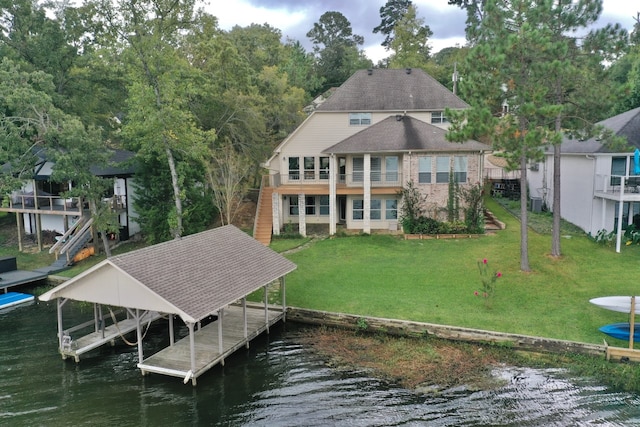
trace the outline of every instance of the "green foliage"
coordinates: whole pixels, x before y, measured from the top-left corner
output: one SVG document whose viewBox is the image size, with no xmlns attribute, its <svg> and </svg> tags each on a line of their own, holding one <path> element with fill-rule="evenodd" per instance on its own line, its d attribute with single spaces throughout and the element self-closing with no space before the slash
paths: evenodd
<svg viewBox="0 0 640 427">
<path fill-rule="evenodd" d="M 292 223 L 291 221 L 284 225 L 282 232 L 278 235 L 273 236 L 274 239 L 301 239 L 302 237 L 299 232 L 298 224 Z"/>
<path fill-rule="evenodd" d="M 368 323 L 367 319 L 362 317 L 358 317 L 356 321 L 356 331 L 359 332 L 366 332 L 369 326 Z"/>
<path fill-rule="evenodd" d="M 389 66 L 392 68 L 425 68 L 425 65 L 430 55 L 429 39 L 433 34 L 430 28 L 424 24 L 424 19 L 416 17 L 417 11 L 416 6 L 410 4 L 407 9 L 406 13 L 396 22 L 394 29 L 394 36 L 389 45 L 389 47 L 393 52 L 390 58 Z"/>
<path fill-rule="evenodd" d="M 476 183 L 478 184 L 468 187 L 461 187 L 460 190 L 464 202 L 465 224 L 470 233 L 484 233 L 484 191 L 481 183 Z"/>
<path fill-rule="evenodd" d="M 589 235 L 592 239 L 594 241 L 599 244 L 606 246 L 612 246 L 615 242 L 617 233 L 614 231 L 608 232 L 604 229 L 602 229 L 597 232 L 595 236 Z"/>
<path fill-rule="evenodd" d="M 488 260 L 485 258 L 482 260 L 477 261 L 477 265 L 480 276 L 481 285 L 480 287 L 480 291 L 475 291 L 474 295 L 482 298 L 486 307 L 490 306 L 495 294 L 496 288 L 496 282 L 498 278 L 502 277 L 502 273 L 498 271 L 490 271 Z"/>
<path fill-rule="evenodd" d="M 332 87 L 339 86 L 351 76 L 356 70 L 369 68 L 373 67 L 371 61 L 365 57 L 363 53 L 357 48 L 365 42 L 363 37 L 353 33 L 351 23 L 342 13 L 335 11 L 330 11 L 324 13 L 307 34 L 307 36 L 313 43 L 313 48 L 316 58 L 316 73 L 324 78 L 324 83 L 321 89 L 314 96 Z"/>
<path fill-rule="evenodd" d="M 423 216 L 424 212 L 424 204 L 426 201 L 426 196 L 421 194 L 414 182 L 411 179 L 399 193 L 402 203 L 402 207 L 399 219 L 405 232 L 408 233 L 415 228 L 419 218 Z"/>
<path fill-rule="evenodd" d="M 169 240 L 174 236 L 171 231 L 175 224 L 175 206 L 172 199 L 166 196 L 172 192 L 168 165 L 158 159 L 148 158 L 143 160 L 139 158 L 136 164 L 135 196 L 134 203 L 143 235 L 149 243 L 157 243 Z M 190 169 L 184 171 L 183 175 L 184 185 L 184 204 L 183 227 L 186 235 L 205 230 L 210 224 L 216 211 L 212 203 L 212 195 L 204 190 L 199 183 L 204 173 L 200 165 L 196 164 Z"/>
<path fill-rule="evenodd" d="M 624 232 L 624 236 L 627 247 L 629 245 L 636 245 L 640 244 L 640 231 L 635 224 L 631 224 L 626 227 L 626 228 Z"/>
<path fill-rule="evenodd" d="M 373 29 L 373 34 L 380 33 L 386 37 L 381 44 L 385 49 L 390 49 L 395 36 L 396 27 L 398 23 L 406 14 L 410 5 L 412 4 L 411 0 L 388 0 L 379 10 L 381 21 L 381 23 Z"/>
<path fill-rule="evenodd" d="M 449 174 L 448 192 L 447 207 L 447 217 L 449 222 L 453 222 L 459 220 L 459 196 L 460 190 L 458 182 L 456 180 L 453 168 L 451 168 Z"/>
</svg>

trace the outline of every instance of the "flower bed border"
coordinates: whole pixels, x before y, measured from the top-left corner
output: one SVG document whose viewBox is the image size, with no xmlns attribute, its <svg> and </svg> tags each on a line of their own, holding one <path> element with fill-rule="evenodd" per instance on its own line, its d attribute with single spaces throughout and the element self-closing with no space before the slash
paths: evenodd
<svg viewBox="0 0 640 427">
<path fill-rule="evenodd" d="M 420 239 L 418 240 L 441 239 L 455 239 L 474 238 L 478 238 L 484 234 L 455 233 L 457 234 L 404 234 L 404 239 L 407 240 Z"/>
</svg>

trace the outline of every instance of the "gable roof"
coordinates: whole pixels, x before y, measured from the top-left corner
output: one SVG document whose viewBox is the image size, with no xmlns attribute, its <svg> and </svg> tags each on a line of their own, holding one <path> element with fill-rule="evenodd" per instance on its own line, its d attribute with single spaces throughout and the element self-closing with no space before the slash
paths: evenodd
<svg viewBox="0 0 640 427">
<path fill-rule="evenodd" d="M 630 146 L 629 151 L 633 151 L 632 147 L 640 148 L 640 108 L 636 108 L 596 123 L 611 130 L 617 136 L 625 137 Z M 561 153 L 609 153 L 620 152 L 620 150 L 612 150 L 607 147 L 597 137 L 593 137 L 583 141 L 565 138 L 561 146 Z"/>
<path fill-rule="evenodd" d="M 296 265 L 232 225 L 228 225 L 108 258 L 99 264 L 40 296 L 40 300 L 47 301 L 56 298 L 63 298 L 117 306 L 177 314 L 186 322 L 195 322 L 224 307 L 296 269 Z"/>
<path fill-rule="evenodd" d="M 347 111 L 356 112 L 385 111 L 424 110 L 428 111 L 443 110 L 447 107 L 455 109 L 469 108 L 468 104 L 463 101 L 435 79 L 420 69 L 374 69 L 357 71 L 334 92 L 328 99 L 318 106 L 317 111 Z"/>
<path fill-rule="evenodd" d="M 334 154 L 365 153 L 419 151 L 441 152 L 462 151 L 484 151 L 491 150 L 489 146 L 474 140 L 470 140 L 463 143 L 449 142 L 446 138 L 446 130 L 409 116 L 398 115 L 389 117 L 359 132 L 324 150 L 323 153 Z"/>
</svg>

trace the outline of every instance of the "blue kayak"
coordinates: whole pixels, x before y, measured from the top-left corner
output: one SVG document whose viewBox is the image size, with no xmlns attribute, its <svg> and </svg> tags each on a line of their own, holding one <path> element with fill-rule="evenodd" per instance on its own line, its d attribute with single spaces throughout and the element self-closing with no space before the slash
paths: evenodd
<svg viewBox="0 0 640 427">
<path fill-rule="evenodd" d="M 598 329 L 602 332 L 614 338 L 622 340 L 629 340 L 630 330 L 630 323 L 618 323 L 606 325 Z M 640 341 L 640 324 L 636 323 L 634 327 L 634 341 Z"/>
<path fill-rule="evenodd" d="M 16 292 L 7 292 L 9 293 L 0 294 L 0 309 L 6 308 L 12 306 L 35 300 L 33 295 Z"/>
</svg>

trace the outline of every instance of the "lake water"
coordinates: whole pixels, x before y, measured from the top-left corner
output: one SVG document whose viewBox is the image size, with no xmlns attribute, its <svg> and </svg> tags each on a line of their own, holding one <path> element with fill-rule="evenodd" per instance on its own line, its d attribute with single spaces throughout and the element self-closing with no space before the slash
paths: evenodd
<svg viewBox="0 0 640 427">
<path fill-rule="evenodd" d="M 640 395 L 612 391 L 591 381 L 568 377 L 565 371 L 511 368 L 494 372 L 506 380 L 506 386 L 492 391 L 472 392 L 456 388 L 436 395 L 421 395 L 374 378 L 365 372 L 345 371 L 327 367 L 322 359 L 301 343 L 300 328 L 292 323 L 276 328 L 253 342 L 249 350 L 241 350 L 227 361 L 226 366 L 215 368 L 199 378 L 197 388 L 176 378 L 157 375 L 142 376 L 136 367 L 137 355 L 136 350 L 123 344 L 95 352 L 76 363 L 71 360 L 63 361 L 57 352 L 55 304 L 37 303 L 0 312 L 0 425 L 5 426 L 462 426 L 640 426 Z M 147 337 L 146 354 L 164 344 L 166 339 L 161 328 L 152 328 Z M 84 319 L 92 314 L 74 307 L 72 315 Z"/>
</svg>

